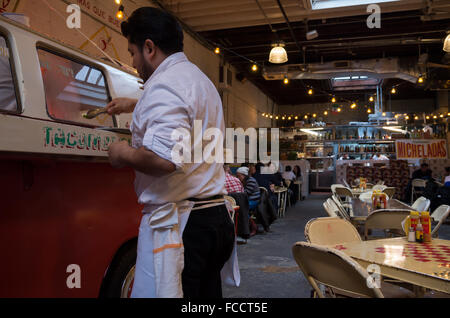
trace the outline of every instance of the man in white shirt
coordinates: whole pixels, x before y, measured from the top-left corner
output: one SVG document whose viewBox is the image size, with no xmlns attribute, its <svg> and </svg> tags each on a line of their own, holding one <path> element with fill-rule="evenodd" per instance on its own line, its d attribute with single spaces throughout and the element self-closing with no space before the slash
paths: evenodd
<svg viewBox="0 0 450 318">
<path fill-rule="evenodd" d="M 182 163 L 172 158 L 172 151 L 177 141 L 171 139 L 174 130 L 182 128 L 194 135 L 194 121 L 202 120 L 202 131 L 211 128 L 217 128 L 225 135 L 225 127 L 220 96 L 212 82 L 196 66 L 189 62 L 183 52 L 183 33 L 180 25 L 171 15 L 155 8 L 146 7 L 137 9 L 122 26 L 122 33 L 127 37 L 134 67 L 145 82 L 143 97 L 138 101 L 121 98 L 113 101 L 106 107 L 110 114 L 133 111 L 132 131 L 132 148 L 125 142 L 118 142 L 111 145 L 109 152 L 111 164 L 117 168 L 128 166 L 136 170 L 135 187 L 139 201 L 144 207 L 138 242 L 138 253 L 133 291 L 132 297 L 154 297 L 148 286 L 156 278 L 152 276 L 153 266 L 147 254 L 152 252 L 152 241 L 148 237 L 151 232 L 147 223 L 153 211 L 163 205 L 187 200 L 196 202 L 196 207 L 202 210 L 191 212 L 182 236 L 184 248 L 184 269 L 182 273 L 182 286 L 184 297 L 222 297 L 221 280 L 220 271 L 230 256 L 235 242 L 234 227 L 223 200 L 225 189 L 225 175 L 222 162 L 209 164 L 204 161 L 191 163 Z M 203 147 L 206 142 L 196 137 L 192 145 L 191 154 L 196 146 Z"/>
<path fill-rule="evenodd" d="M 379 153 L 376 153 L 372 158 L 372 160 L 389 160 L 389 158 L 383 154 Z"/>
</svg>

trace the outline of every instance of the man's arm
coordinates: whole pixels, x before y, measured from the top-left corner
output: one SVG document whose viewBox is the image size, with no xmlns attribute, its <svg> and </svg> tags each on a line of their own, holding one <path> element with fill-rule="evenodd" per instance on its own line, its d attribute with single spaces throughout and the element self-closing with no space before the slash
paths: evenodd
<svg viewBox="0 0 450 318">
<path fill-rule="evenodd" d="M 176 166 L 171 162 L 160 157 L 153 152 L 148 150 L 144 147 L 137 149 L 130 147 L 126 141 L 118 142 L 111 145 L 109 149 L 109 156 L 112 166 L 116 168 L 125 167 L 130 167 L 140 172 L 151 176 L 158 177 L 170 174 L 176 170 Z"/>
<path fill-rule="evenodd" d="M 137 99 L 125 98 L 116 98 L 111 101 L 106 107 L 107 112 L 111 115 L 114 114 L 128 113 L 132 113 L 138 101 Z"/>
</svg>

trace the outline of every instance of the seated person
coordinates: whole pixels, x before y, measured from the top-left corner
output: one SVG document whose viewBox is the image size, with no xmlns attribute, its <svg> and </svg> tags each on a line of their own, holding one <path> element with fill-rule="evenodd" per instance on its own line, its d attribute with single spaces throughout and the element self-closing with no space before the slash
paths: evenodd
<svg viewBox="0 0 450 318">
<path fill-rule="evenodd" d="M 242 167 L 238 169 L 236 174 L 238 179 L 241 181 L 244 186 L 244 190 L 248 197 L 249 201 L 249 209 L 251 210 L 255 210 L 259 203 L 260 197 L 260 191 L 259 186 L 257 182 L 253 177 L 249 176 L 249 168 L 247 167 Z"/>
<path fill-rule="evenodd" d="M 412 179 L 418 179 L 431 180 L 432 178 L 432 172 L 429 168 L 429 166 L 427 163 L 423 163 L 421 166 L 421 168 L 413 172 L 412 177 Z"/>
<path fill-rule="evenodd" d="M 263 187 L 268 191 L 270 199 L 274 208 L 277 210 L 278 208 L 278 201 L 277 196 L 274 192 L 274 187 L 273 174 L 262 174 L 261 172 L 261 168 L 265 165 L 261 163 L 258 163 L 255 168 L 256 172 L 253 176 L 257 182 L 259 186 Z"/>
<path fill-rule="evenodd" d="M 301 181 L 302 177 L 301 172 L 301 168 L 297 165 L 296 165 L 293 170 L 294 174 L 296 175 L 296 179 L 295 180 Z"/>
<path fill-rule="evenodd" d="M 389 160 L 389 158 L 383 154 L 382 154 L 378 152 L 372 157 L 372 160 Z"/>
<path fill-rule="evenodd" d="M 240 193 L 244 192 L 244 188 L 240 180 L 237 178 L 231 175 L 231 171 L 229 166 L 224 164 L 225 176 L 226 174 L 225 183 L 226 190 L 228 194 L 233 193 Z"/>
<path fill-rule="evenodd" d="M 345 153 L 338 159 L 341 160 L 350 160 L 351 159 L 347 153 Z"/>
<path fill-rule="evenodd" d="M 445 187 L 450 187 L 450 167 L 446 167 L 445 169 L 446 173 L 446 175 L 443 179 L 443 183 Z"/>
<path fill-rule="evenodd" d="M 282 175 L 283 179 L 288 180 L 294 181 L 296 179 L 296 175 L 292 172 L 292 170 L 291 166 L 286 166 L 285 171 Z"/>
</svg>

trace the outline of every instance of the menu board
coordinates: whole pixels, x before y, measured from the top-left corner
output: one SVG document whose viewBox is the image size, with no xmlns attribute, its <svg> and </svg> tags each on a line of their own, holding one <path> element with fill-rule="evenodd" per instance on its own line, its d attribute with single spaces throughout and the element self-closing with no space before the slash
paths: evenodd
<svg viewBox="0 0 450 318">
<path fill-rule="evenodd" d="M 443 139 L 418 140 L 412 139 L 403 139 L 401 140 L 396 140 L 396 147 L 397 159 L 447 159 L 448 156 L 447 151 L 447 141 Z"/>
</svg>

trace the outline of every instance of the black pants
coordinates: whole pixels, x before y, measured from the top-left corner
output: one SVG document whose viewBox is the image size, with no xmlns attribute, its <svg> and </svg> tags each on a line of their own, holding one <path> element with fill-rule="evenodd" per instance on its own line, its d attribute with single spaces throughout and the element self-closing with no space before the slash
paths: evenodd
<svg viewBox="0 0 450 318">
<path fill-rule="evenodd" d="M 231 254 L 233 249 L 235 238 L 234 226 L 225 205 L 218 206 L 191 212 L 190 216 L 183 233 L 184 257 L 185 262 L 182 277 L 182 285 L 185 298 L 222 298 L 221 270 Z"/>
</svg>

